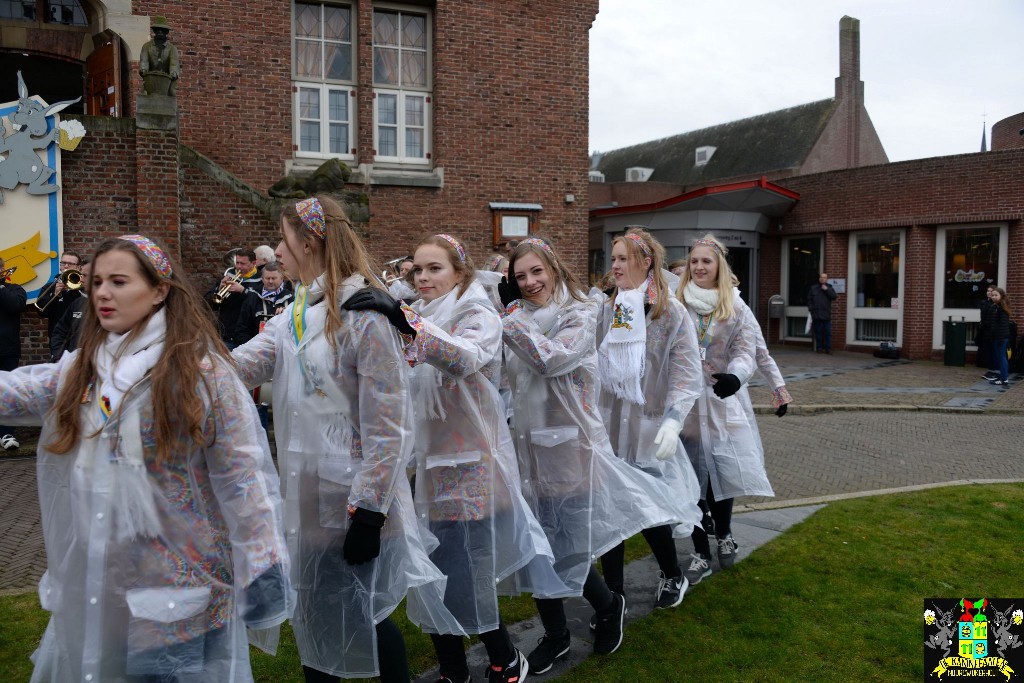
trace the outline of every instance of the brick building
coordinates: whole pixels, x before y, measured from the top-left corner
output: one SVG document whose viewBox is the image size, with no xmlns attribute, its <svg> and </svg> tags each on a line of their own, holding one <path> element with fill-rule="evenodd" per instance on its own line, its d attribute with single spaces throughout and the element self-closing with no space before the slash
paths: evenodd
<svg viewBox="0 0 1024 683">
<path fill-rule="evenodd" d="M 989 282 L 1004 288 L 1017 310 L 1017 321 L 1024 322 L 1024 172 L 1024 113 L 996 123 L 992 130 L 992 152 L 889 163 L 863 104 L 863 86 L 859 73 L 859 22 L 847 16 L 840 21 L 840 68 L 835 98 L 610 152 L 591 162 L 590 273 L 603 272 L 611 238 L 630 224 L 646 224 L 666 246 L 670 258 L 684 257 L 693 238 L 712 231 L 729 246 L 743 295 L 760 319 L 767 339 L 806 342 L 807 293 L 820 272 L 828 272 L 841 292 L 833 314 L 833 346 L 853 350 L 873 350 L 883 341 L 896 342 L 905 358 L 941 358 L 945 343 L 942 322 L 950 318 L 968 321 L 968 341 L 973 342 L 980 302 Z M 768 299 L 781 294 L 784 304 L 782 319 L 769 319 Z"/>
<path fill-rule="evenodd" d="M 64 248 L 87 250 L 100 236 L 137 230 L 168 241 L 203 288 L 222 273 L 222 254 L 238 245 L 276 244 L 275 204 L 267 190 L 287 174 L 302 177 L 329 159 L 340 159 L 351 171 L 344 189 L 373 254 L 383 261 L 407 253 L 424 232 L 443 230 L 465 238 L 470 255 L 480 260 L 505 240 L 538 230 L 551 235 L 574 266 L 583 271 L 586 260 L 589 29 L 598 11 L 598 0 L 427 1 L 379 2 L 372 0 L 256 0 L 252 2 L 155 2 L 148 0 L 0 0 L 0 102 L 16 99 L 14 73 L 21 69 L 31 90 L 49 101 L 85 96 L 77 112 L 89 133 L 75 152 L 63 154 Z M 176 125 L 154 119 L 140 98 L 139 55 L 153 15 L 165 16 L 181 58 Z M 40 360 L 40 329 L 27 326 L 30 359 Z"/>
</svg>

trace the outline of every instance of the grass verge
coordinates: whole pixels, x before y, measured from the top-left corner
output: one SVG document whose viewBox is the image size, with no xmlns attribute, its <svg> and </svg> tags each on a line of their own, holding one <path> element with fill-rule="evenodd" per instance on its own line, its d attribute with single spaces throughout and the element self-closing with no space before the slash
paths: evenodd
<svg viewBox="0 0 1024 683">
<path fill-rule="evenodd" d="M 734 567 L 693 588 L 679 608 L 655 614 L 629 626 L 622 649 L 610 657 L 592 657 L 557 679 L 558 667 L 544 680 L 615 683 L 626 680 L 673 681 L 691 678 L 706 681 L 885 681 L 922 679 L 923 600 L 933 597 L 1024 597 L 1024 578 L 1020 570 L 1024 549 L 1024 484 L 957 487 L 832 503 Z M 28 657 L 45 628 L 47 618 L 34 593 L 0 598 L 0 671 L 9 672 L 5 680 L 27 680 L 32 669 Z M 263 683 L 302 683 L 302 675 L 293 639 L 287 626 L 277 658 L 253 652 L 255 679 Z M 430 640 L 405 619 L 401 607 L 395 617 L 406 636 L 411 670 L 423 671 L 435 664 Z M 534 614 L 532 599 L 502 599 L 502 614 L 509 624 Z M 628 543 L 627 556 L 634 559 L 647 549 L 639 536 Z"/>
</svg>

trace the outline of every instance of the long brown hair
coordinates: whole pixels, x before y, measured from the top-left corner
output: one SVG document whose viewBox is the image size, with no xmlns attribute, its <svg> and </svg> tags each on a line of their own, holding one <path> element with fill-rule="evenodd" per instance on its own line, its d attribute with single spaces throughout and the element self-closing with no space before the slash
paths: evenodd
<svg viewBox="0 0 1024 683">
<path fill-rule="evenodd" d="M 534 235 L 518 244 L 509 258 L 509 278 L 515 278 L 515 264 L 517 260 L 528 254 L 535 254 L 544 266 L 552 280 L 552 298 L 558 292 L 562 283 L 566 286 L 571 297 L 583 303 L 588 302 L 583 285 L 578 278 L 567 269 L 555 252 L 549 239 L 538 235 Z M 529 240 L 540 240 L 544 245 L 534 243 Z"/>
<path fill-rule="evenodd" d="M 1000 301 L 996 306 L 1005 312 L 1008 316 L 1012 316 L 1012 312 L 1010 308 L 1006 292 L 1001 288 L 995 287 L 993 288 L 1000 296 Z"/>
<path fill-rule="evenodd" d="M 653 276 L 656 300 L 652 307 L 652 319 L 657 319 L 662 315 L 668 305 L 667 300 L 671 295 L 662 269 L 665 258 L 665 249 L 647 230 L 638 226 L 632 226 L 624 234 L 616 237 L 612 241 L 612 246 L 618 243 L 623 243 L 626 249 L 628 263 L 639 272 L 644 272 Z M 642 240 L 650 252 L 649 256 L 643 250 L 631 235 L 638 239 Z M 644 258 L 651 258 L 651 265 L 647 269 Z M 617 286 L 610 296 L 613 302 L 617 294 Z"/>
<path fill-rule="evenodd" d="M 209 398 L 213 396 L 201 367 L 204 359 L 215 355 L 231 364 L 230 356 L 217 331 L 209 309 L 164 247 L 154 240 L 168 255 L 172 272 L 170 279 L 163 278 L 135 244 L 119 238 L 108 238 L 99 244 L 89 262 L 94 265 L 98 257 L 111 251 L 124 251 L 133 255 L 145 280 L 154 288 L 165 282 L 171 286 L 163 303 L 127 333 L 130 338 L 137 336 L 155 312 L 163 307 L 167 320 L 163 352 L 151 371 L 151 396 L 158 462 L 180 454 L 174 449 L 185 434 L 196 444 L 203 444 L 204 401 L 196 398 L 197 387 L 203 385 Z M 82 318 L 79 351 L 69 370 L 54 407 L 57 429 L 53 439 L 46 447 L 53 453 L 66 454 L 76 446 L 81 437 L 81 416 L 82 400 L 95 378 L 95 353 L 108 337 L 93 309 L 95 304 L 90 294 L 89 311 Z"/>
<path fill-rule="evenodd" d="M 464 254 L 464 260 L 458 251 L 447 239 L 436 234 L 432 234 L 421 239 L 415 248 L 414 252 L 424 245 L 431 245 L 442 249 L 445 253 L 456 274 L 460 274 L 464 277 L 457 287 L 457 293 L 456 298 L 460 298 L 475 278 L 476 270 L 469 254 Z M 466 243 L 451 235 L 447 235 L 462 245 Z"/>
<path fill-rule="evenodd" d="M 288 203 L 282 212 L 282 218 L 295 233 L 301 242 L 308 245 L 312 253 L 322 255 L 325 274 L 324 291 L 324 300 L 327 310 L 325 333 L 332 348 L 336 348 L 336 335 L 343 325 L 338 299 L 339 289 L 344 280 L 354 274 L 361 274 L 368 285 L 384 289 L 375 272 L 380 272 L 369 255 L 341 205 L 328 195 L 315 195 L 323 210 L 325 223 L 324 238 L 319 237 L 307 227 L 297 213 L 295 204 Z"/>
</svg>

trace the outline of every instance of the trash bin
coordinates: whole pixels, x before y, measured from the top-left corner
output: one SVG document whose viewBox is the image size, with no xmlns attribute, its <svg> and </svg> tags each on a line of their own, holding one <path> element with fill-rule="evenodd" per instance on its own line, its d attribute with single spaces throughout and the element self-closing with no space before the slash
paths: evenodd
<svg viewBox="0 0 1024 683">
<path fill-rule="evenodd" d="M 945 344 L 944 357 L 944 365 L 949 366 L 964 366 L 966 358 L 966 350 L 967 326 L 965 321 L 954 321 L 950 318 L 949 320 L 943 322 L 943 328 Z"/>
</svg>

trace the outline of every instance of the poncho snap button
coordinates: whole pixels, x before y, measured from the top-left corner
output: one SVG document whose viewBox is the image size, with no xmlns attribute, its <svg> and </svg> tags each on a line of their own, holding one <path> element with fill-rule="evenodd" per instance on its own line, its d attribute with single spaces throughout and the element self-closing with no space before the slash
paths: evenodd
<svg viewBox="0 0 1024 683">
<path fill-rule="evenodd" d="M 87 674 L 84 676 L 84 680 L 87 681 L 91 681 L 94 679 L 93 678 L 92 674 Z"/>
<path fill-rule="evenodd" d="M 89 599 L 89 603 L 92 605 L 94 605 L 98 603 L 97 598 L 93 597 Z"/>
<path fill-rule="evenodd" d="M 169 609 L 173 609 L 175 608 L 175 604 L 173 601 L 169 601 L 171 602 L 168 602 L 168 607 Z"/>
<path fill-rule="evenodd" d="M 104 518 L 104 514 L 102 513 L 97 513 L 96 517 L 98 520 L 102 520 Z"/>
</svg>

